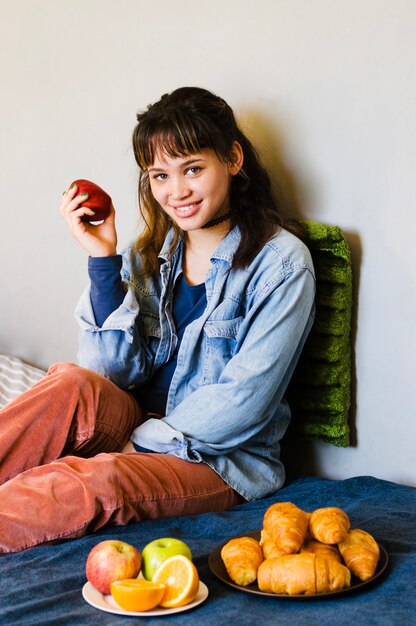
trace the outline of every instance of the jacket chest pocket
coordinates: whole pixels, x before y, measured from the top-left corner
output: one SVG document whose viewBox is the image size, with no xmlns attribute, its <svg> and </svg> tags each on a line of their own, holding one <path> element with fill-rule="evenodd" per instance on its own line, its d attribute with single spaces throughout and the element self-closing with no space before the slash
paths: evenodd
<svg viewBox="0 0 416 626">
<path fill-rule="evenodd" d="M 160 341 L 161 334 L 159 317 L 150 313 L 141 313 L 139 317 L 140 331 L 141 336 L 145 339 L 146 344 L 153 354 L 155 354 Z"/>
<path fill-rule="evenodd" d="M 225 366 L 234 355 L 236 348 L 238 331 L 244 318 L 241 316 L 230 320 L 209 320 L 204 324 L 205 344 L 206 349 L 205 353 L 203 379 L 204 384 L 211 384 L 217 382 Z"/>
</svg>

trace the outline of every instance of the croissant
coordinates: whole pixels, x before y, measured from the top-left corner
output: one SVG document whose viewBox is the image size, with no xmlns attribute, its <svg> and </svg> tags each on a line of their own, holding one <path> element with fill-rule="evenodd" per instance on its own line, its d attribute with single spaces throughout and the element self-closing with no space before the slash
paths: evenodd
<svg viewBox="0 0 416 626">
<path fill-rule="evenodd" d="M 285 554 L 281 549 L 279 549 L 275 543 L 268 534 L 264 527 L 261 531 L 260 541 L 260 545 L 263 553 L 264 559 L 266 559 L 281 556 Z"/>
<path fill-rule="evenodd" d="M 347 514 L 342 509 L 335 507 L 325 507 L 316 510 L 311 513 L 309 523 L 309 529 L 312 536 L 317 540 L 323 543 L 332 544 L 337 544 L 345 539 L 350 528 L 350 522 Z"/>
<path fill-rule="evenodd" d="M 256 580 L 258 567 L 263 562 L 263 554 L 259 543 L 256 539 L 249 537 L 241 537 L 229 540 L 223 547 L 221 551 L 221 556 L 229 576 L 237 584 L 245 587 Z"/>
<path fill-rule="evenodd" d="M 305 539 L 308 528 L 309 514 L 299 508 L 291 502 L 274 503 L 266 510 L 263 521 L 263 528 L 274 543 L 276 548 L 286 554 L 290 554 L 298 552 Z"/>
<path fill-rule="evenodd" d="M 257 573 L 258 588 L 262 591 L 290 595 L 310 595 L 344 589 L 350 585 L 351 574 L 348 568 L 334 560 L 323 558 L 311 553 L 299 553 L 265 560 L 260 566 Z"/>
<path fill-rule="evenodd" d="M 313 539 L 308 539 L 303 545 L 301 549 L 301 553 L 313 553 L 320 557 L 334 560 L 341 564 L 341 556 L 337 546 L 335 545 L 325 544 L 317 541 Z"/>
<path fill-rule="evenodd" d="M 339 549 L 346 565 L 352 572 L 356 576 L 362 581 L 366 581 L 374 575 L 379 558 L 380 552 L 378 544 L 375 540 L 368 532 L 358 529 L 353 529 L 348 534 L 345 540 L 339 544 Z"/>
</svg>

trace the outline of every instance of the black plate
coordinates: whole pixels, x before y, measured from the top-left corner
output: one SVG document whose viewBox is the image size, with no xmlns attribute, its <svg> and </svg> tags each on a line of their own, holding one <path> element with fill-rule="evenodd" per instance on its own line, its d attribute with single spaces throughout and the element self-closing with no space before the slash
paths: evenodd
<svg viewBox="0 0 416 626">
<path fill-rule="evenodd" d="M 258 588 L 257 581 L 245 587 L 238 585 L 230 579 L 227 572 L 221 556 L 221 548 L 232 538 L 228 538 L 216 547 L 211 553 L 209 557 L 209 565 L 213 574 L 226 584 L 240 591 L 265 596 L 269 596 L 281 599 L 301 599 L 303 600 L 338 596 L 364 589 L 373 583 L 382 575 L 386 568 L 388 563 L 388 556 L 386 551 L 379 543 L 380 556 L 376 571 L 373 577 L 366 581 L 361 581 L 352 575 L 350 587 L 340 590 L 309 595 L 302 594 L 288 595 L 262 591 Z M 252 537 L 260 541 L 260 530 L 256 530 L 239 535 L 234 538 L 245 536 Z"/>
</svg>

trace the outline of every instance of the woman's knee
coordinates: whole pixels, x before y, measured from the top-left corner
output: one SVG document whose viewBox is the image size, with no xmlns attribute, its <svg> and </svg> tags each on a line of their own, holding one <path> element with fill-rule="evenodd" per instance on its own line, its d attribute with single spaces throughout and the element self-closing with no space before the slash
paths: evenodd
<svg viewBox="0 0 416 626">
<path fill-rule="evenodd" d="M 73 384 L 80 388 L 84 385 L 95 385 L 100 381 L 106 380 L 102 376 L 91 370 L 79 366 L 73 363 L 67 362 L 57 362 L 50 366 L 48 370 L 48 376 L 52 376 L 65 382 Z"/>
</svg>

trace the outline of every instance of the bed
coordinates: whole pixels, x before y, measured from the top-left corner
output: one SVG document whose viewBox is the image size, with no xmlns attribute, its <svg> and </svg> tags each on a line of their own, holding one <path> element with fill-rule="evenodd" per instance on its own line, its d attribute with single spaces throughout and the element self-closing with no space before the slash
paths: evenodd
<svg viewBox="0 0 416 626">
<path fill-rule="evenodd" d="M 266 499 L 237 506 L 225 512 L 148 521 L 123 527 L 109 527 L 88 537 L 35 548 L 16 554 L 0 556 L 0 624 L 32 626 L 64 625 L 165 624 L 189 624 L 210 625 L 238 621 L 239 626 L 270 623 L 292 626 L 303 623 L 312 626 L 352 624 L 370 626 L 410 625 L 416 622 L 416 595 L 413 588 L 416 575 L 416 489 L 370 476 L 359 476 L 343 480 L 329 480 L 310 476 L 290 479 L 282 489 Z M 212 571 L 212 558 L 221 543 L 229 538 L 261 528 L 264 512 L 273 502 L 290 501 L 309 511 L 322 506 L 339 506 L 349 514 L 353 526 L 362 528 L 373 534 L 385 553 L 385 569 L 371 582 L 335 596 L 293 599 L 267 596 L 235 589 Z M 291 403 L 294 414 L 294 429 L 297 435 L 320 439 L 337 446 L 349 446 L 349 417 L 351 374 L 351 356 L 350 345 L 352 298 L 351 260 L 347 244 L 339 228 L 308 222 L 307 226 L 317 274 L 317 319 L 293 381 Z M 208 598 L 198 606 L 177 614 L 141 617 L 121 616 L 98 609 L 84 599 L 82 591 L 86 583 L 85 566 L 87 555 L 95 544 L 105 539 L 118 538 L 142 549 L 149 541 L 161 537 L 176 537 L 189 543 L 201 579 L 208 589 Z M 13 357 L 0 355 L 0 406 L 44 373 Z"/>
<path fill-rule="evenodd" d="M 239 620 L 237 624 L 271 623 L 291 626 L 302 623 L 312 626 L 326 624 L 378 626 L 409 625 L 415 623 L 416 605 L 414 586 L 416 571 L 416 489 L 369 476 L 361 476 L 339 481 L 312 477 L 294 479 L 278 492 L 267 499 L 239 505 L 225 512 L 148 521 L 123 527 L 110 527 L 87 537 L 53 545 L 42 546 L 18 553 L 0 557 L 0 623 L 5 625 L 44 626 L 59 624 L 90 625 L 139 624 L 186 624 L 211 625 Z M 337 505 L 347 510 L 353 524 L 369 531 L 386 551 L 388 558 L 387 568 L 376 580 L 351 592 L 332 597 L 297 599 L 263 596 L 234 589 L 216 576 L 210 569 L 209 556 L 221 542 L 230 537 L 260 528 L 265 509 L 276 501 L 291 501 L 307 510 L 329 505 Z M 104 539 L 119 538 L 142 549 L 152 539 L 169 536 L 180 538 L 189 544 L 201 579 L 210 593 L 204 602 L 188 611 L 161 617 L 124 617 L 105 612 L 92 606 L 83 598 L 82 589 L 86 582 L 85 564 L 88 553 L 96 543 Z"/>
</svg>

